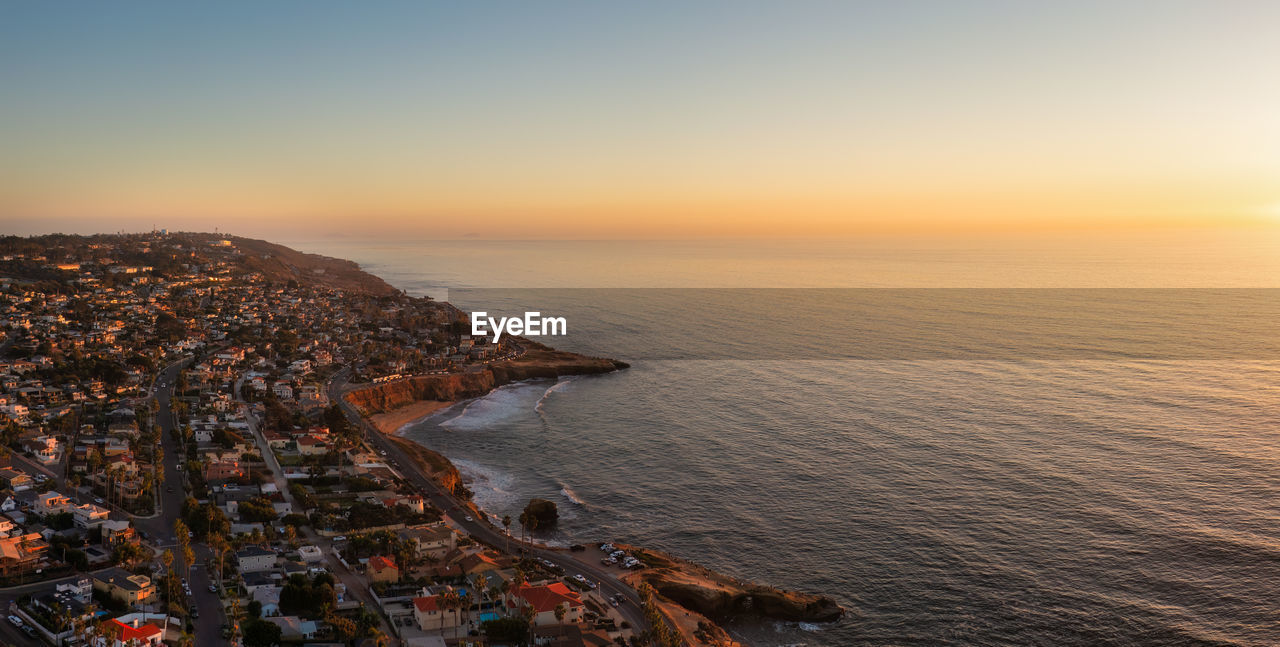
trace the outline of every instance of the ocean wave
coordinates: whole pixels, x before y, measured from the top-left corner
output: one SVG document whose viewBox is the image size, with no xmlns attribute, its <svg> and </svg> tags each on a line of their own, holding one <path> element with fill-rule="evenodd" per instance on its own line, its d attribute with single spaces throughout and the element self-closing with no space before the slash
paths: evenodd
<svg viewBox="0 0 1280 647">
<path fill-rule="evenodd" d="M 508 509 L 518 504 L 519 494 L 514 487 L 516 480 L 513 474 L 496 468 L 465 459 L 452 458 L 451 460 L 457 468 L 473 493 L 475 503 L 482 509 L 489 511 Z"/>
<path fill-rule="evenodd" d="M 586 502 L 582 499 L 571 489 L 567 486 L 563 486 L 560 491 L 563 496 L 575 504 L 581 506 L 586 506 Z"/>
<path fill-rule="evenodd" d="M 525 382 L 504 385 L 482 397 L 472 400 L 456 415 L 439 423 L 440 427 L 452 431 L 477 431 L 484 430 L 528 416 L 529 403 L 544 394 L 544 390 L 538 385 Z"/>
<path fill-rule="evenodd" d="M 576 377 L 566 377 L 561 379 L 551 386 L 546 389 L 533 408 L 539 415 L 544 417 L 543 405 L 553 393 L 563 390 Z"/>
</svg>

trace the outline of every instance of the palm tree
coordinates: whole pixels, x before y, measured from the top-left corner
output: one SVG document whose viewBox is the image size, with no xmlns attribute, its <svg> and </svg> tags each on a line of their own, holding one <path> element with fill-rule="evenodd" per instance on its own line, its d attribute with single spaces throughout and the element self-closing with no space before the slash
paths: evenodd
<svg viewBox="0 0 1280 647">
<path fill-rule="evenodd" d="M 457 636 L 456 629 L 458 622 L 458 611 L 460 607 L 460 597 L 456 592 L 451 589 L 441 595 L 442 610 L 454 610 L 454 635 Z"/>
<path fill-rule="evenodd" d="M 562 622 L 567 613 L 567 608 L 562 602 L 555 607 L 554 611 L 554 615 L 556 619 L 558 624 Z"/>
<path fill-rule="evenodd" d="M 379 629 L 374 629 L 369 638 L 377 647 L 387 647 L 390 642 L 390 638 L 384 632 Z"/>
<path fill-rule="evenodd" d="M 506 594 L 508 590 L 509 584 L 507 581 L 499 578 L 497 582 L 490 588 L 490 598 L 497 598 L 501 600 L 502 610 L 503 615 L 505 616 L 507 612 L 507 607 Z"/>
<path fill-rule="evenodd" d="M 480 596 L 480 601 L 481 609 L 483 606 L 483 600 L 488 598 L 489 577 L 485 573 L 481 573 L 473 580 L 477 595 Z"/>
<path fill-rule="evenodd" d="M 474 595 L 469 590 L 463 592 L 459 597 L 459 604 L 468 622 L 470 621 L 471 613 L 471 607 L 474 600 Z"/>
<path fill-rule="evenodd" d="M 162 553 L 161 557 L 162 563 L 165 567 L 166 579 L 165 596 L 166 610 L 172 602 L 173 594 L 173 577 L 174 573 L 172 566 L 174 559 L 174 555 L 170 549 L 165 549 Z"/>
<path fill-rule="evenodd" d="M 502 524 L 505 530 L 505 536 L 504 540 L 506 548 L 506 551 L 509 555 L 509 541 L 510 537 L 509 528 L 512 523 L 512 519 L 509 515 L 505 515 L 502 519 Z"/>
<path fill-rule="evenodd" d="M 513 594 L 517 594 L 527 581 L 527 578 L 524 572 L 520 567 L 516 567 L 513 572 L 513 576 L 508 587 L 508 593 Z"/>
</svg>

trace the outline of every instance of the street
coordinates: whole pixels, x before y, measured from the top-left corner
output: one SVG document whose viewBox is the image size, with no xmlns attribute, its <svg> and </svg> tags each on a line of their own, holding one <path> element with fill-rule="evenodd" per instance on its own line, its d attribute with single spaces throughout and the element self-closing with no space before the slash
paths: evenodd
<svg viewBox="0 0 1280 647">
<path fill-rule="evenodd" d="M 133 522 L 136 528 L 150 535 L 150 542 L 159 552 L 169 548 L 174 554 L 174 568 L 180 578 L 185 576 L 185 559 L 177 545 L 173 530 L 174 522 L 180 517 L 185 495 L 182 474 L 177 465 L 186 461 L 179 444 L 171 432 L 177 424 L 169 406 L 178 374 L 191 360 L 187 358 L 171 364 L 161 371 L 156 380 L 155 395 L 160 406 L 157 418 L 164 455 L 165 479 L 158 486 L 160 494 L 160 512 L 148 518 L 135 518 Z M 225 620 L 221 600 L 217 594 L 207 591 L 211 581 L 203 565 L 208 563 L 212 552 L 205 544 L 193 543 L 192 547 L 197 560 L 190 570 L 189 583 L 192 593 L 191 606 L 198 610 L 199 617 L 194 619 L 195 631 L 195 644 L 199 647 L 226 644 L 221 637 L 221 627 Z"/>
</svg>

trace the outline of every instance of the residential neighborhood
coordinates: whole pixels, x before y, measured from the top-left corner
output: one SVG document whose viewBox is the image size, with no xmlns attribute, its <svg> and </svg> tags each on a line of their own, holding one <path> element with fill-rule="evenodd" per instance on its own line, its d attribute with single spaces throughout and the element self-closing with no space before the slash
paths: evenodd
<svg viewBox="0 0 1280 647">
<path fill-rule="evenodd" d="M 491 359 L 520 353 L 517 337 L 496 346 L 469 339 L 462 314 L 447 304 L 407 296 L 382 284 L 332 286 L 322 279 L 329 268 L 298 269 L 305 259 L 288 258 L 288 277 L 275 262 L 284 252 L 210 234 L 152 234 L 0 240 L 0 593 L 9 603 L 9 623 L 0 623 L 0 640 L 21 644 L 117 646 L 132 645 L 552 645 L 556 647 L 665 644 L 661 632 L 650 629 L 638 594 L 595 565 L 567 572 L 573 559 L 521 541 L 499 519 L 476 519 L 465 486 L 442 487 L 335 396 L 348 383 L 379 383 L 421 373 L 464 372 Z"/>
</svg>

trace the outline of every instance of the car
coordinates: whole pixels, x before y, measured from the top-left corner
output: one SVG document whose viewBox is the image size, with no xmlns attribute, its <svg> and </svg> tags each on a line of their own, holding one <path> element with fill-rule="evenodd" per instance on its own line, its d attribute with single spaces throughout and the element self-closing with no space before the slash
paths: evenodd
<svg viewBox="0 0 1280 647">
<path fill-rule="evenodd" d="M 27 636 L 34 639 L 37 638 L 37 634 L 34 628 L 29 625 L 24 625 L 21 629 Z"/>
<path fill-rule="evenodd" d="M 471 522 L 474 521 L 473 517 L 469 515 L 468 515 L 464 517 L 467 522 Z"/>
<path fill-rule="evenodd" d="M 105 503 L 105 501 L 101 498 L 95 497 L 93 500 L 95 504 L 101 505 Z"/>
<path fill-rule="evenodd" d="M 609 601 L 612 606 L 617 607 L 619 604 L 617 600 L 613 598 L 610 598 Z"/>
<path fill-rule="evenodd" d="M 15 615 L 8 615 L 8 621 L 16 627 L 21 627 L 24 625 L 23 620 L 19 617 Z"/>
<path fill-rule="evenodd" d="M 218 591 L 218 590 L 216 585 L 209 585 L 207 588 L 209 592 L 210 593 L 214 593 L 215 595 Z"/>
<path fill-rule="evenodd" d="M 167 486 L 166 489 L 166 491 L 170 493 L 174 492 L 174 488 L 171 486 Z"/>
<path fill-rule="evenodd" d="M 380 454 L 383 456 L 386 456 L 387 454 L 388 453 L 384 450 L 380 450 Z"/>
<path fill-rule="evenodd" d="M 339 542 L 346 541 L 347 537 L 339 535 L 332 538 L 332 542 L 336 543 Z"/>
</svg>

